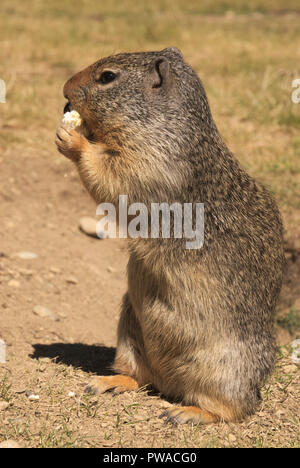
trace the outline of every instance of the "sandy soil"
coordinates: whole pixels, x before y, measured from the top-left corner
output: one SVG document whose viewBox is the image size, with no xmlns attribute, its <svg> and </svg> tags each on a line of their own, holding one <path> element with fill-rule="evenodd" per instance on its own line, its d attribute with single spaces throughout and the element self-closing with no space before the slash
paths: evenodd
<svg viewBox="0 0 300 468">
<path fill-rule="evenodd" d="M 281 355 L 276 372 L 264 392 L 265 397 L 262 408 L 257 415 L 241 425 L 221 424 L 204 428 L 183 426 L 177 429 L 165 425 L 158 415 L 169 403 L 155 395 L 148 395 L 143 392 L 112 397 L 108 393 L 98 398 L 84 394 L 83 389 L 91 373 L 108 373 L 115 351 L 117 323 L 121 298 L 126 289 L 126 270 L 127 254 L 124 243 L 119 240 L 98 240 L 85 235 L 77 229 L 80 216 L 94 216 L 95 206 L 83 188 L 73 166 L 57 154 L 54 146 L 48 150 L 54 156 L 50 159 L 48 153 L 35 155 L 30 148 L 21 154 L 15 154 L 7 150 L 1 157 L 1 196 L 0 311 L 0 337 L 5 340 L 7 347 L 7 364 L 0 364 L 0 401 L 7 403 L 0 413 L 0 440 L 15 439 L 22 446 L 207 446 L 248 446 L 281 445 L 299 445 L 299 369 L 290 360 L 291 349 L 287 346 L 281 348 Z M 287 269 L 280 307 L 282 315 L 293 304 L 299 304 L 299 277 L 300 259 L 297 240 L 290 238 L 287 244 Z M 279 335 L 279 344 L 289 344 L 294 337 L 282 328 Z M 50 310 L 50 316 L 42 317 L 34 312 L 36 306 L 43 306 Z M 18 252 L 36 253 L 36 259 L 23 259 L 18 257 Z M 30 401 L 26 395 L 29 391 L 40 395 L 39 401 Z M 69 397 L 69 391 L 75 391 L 75 397 Z M 281 432 L 277 433 L 280 424 Z"/>
</svg>

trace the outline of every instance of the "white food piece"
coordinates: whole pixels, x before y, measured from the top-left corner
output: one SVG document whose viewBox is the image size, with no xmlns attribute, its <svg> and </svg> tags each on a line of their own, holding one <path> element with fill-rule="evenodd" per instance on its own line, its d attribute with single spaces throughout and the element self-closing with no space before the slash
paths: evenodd
<svg viewBox="0 0 300 468">
<path fill-rule="evenodd" d="M 82 124 L 82 120 L 79 113 L 77 111 L 73 110 L 73 111 L 65 113 L 63 119 L 62 118 L 62 123 L 67 126 L 69 126 L 74 129 L 78 127 Z"/>
</svg>

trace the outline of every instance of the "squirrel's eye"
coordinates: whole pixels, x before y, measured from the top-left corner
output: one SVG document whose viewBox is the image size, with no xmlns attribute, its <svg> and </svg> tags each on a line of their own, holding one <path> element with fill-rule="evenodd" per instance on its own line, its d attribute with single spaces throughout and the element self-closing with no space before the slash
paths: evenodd
<svg viewBox="0 0 300 468">
<path fill-rule="evenodd" d="M 107 84 L 113 81 L 117 76 L 116 74 L 110 71 L 104 71 L 100 76 L 99 80 L 98 81 L 102 84 Z"/>
</svg>

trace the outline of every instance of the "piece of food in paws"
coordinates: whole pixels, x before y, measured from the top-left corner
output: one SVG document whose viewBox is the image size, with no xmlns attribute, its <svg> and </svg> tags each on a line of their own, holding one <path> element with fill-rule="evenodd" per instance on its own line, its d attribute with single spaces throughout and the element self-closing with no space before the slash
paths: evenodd
<svg viewBox="0 0 300 468">
<path fill-rule="evenodd" d="M 67 112 L 65 113 L 63 118 L 62 121 L 63 124 L 70 127 L 74 129 L 78 127 L 82 124 L 82 120 L 79 113 L 77 111 L 73 110 L 71 112 Z"/>
</svg>

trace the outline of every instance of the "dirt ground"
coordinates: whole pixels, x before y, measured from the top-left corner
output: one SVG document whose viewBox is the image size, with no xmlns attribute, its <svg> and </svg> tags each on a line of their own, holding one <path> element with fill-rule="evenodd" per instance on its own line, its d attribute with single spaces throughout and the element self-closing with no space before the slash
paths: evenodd
<svg viewBox="0 0 300 468">
<path fill-rule="evenodd" d="M 83 393 L 84 388 L 92 374 L 108 374 L 115 353 L 116 333 L 121 298 L 126 289 L 126 271 L 127 255 L 125 241 L 108 239 L 102 240 L 91 238 L 79 231 L 78 222 L 82 216 L 95 216 L 95 205 L 86 193 L 72 164 L 56 152 L 54 141 L 55 126 L 63 103 L 60 85 L 75 69 L 78 58 L 73 63 L 58 71 L 59 79 L 53 77 L 57 70 L 50 67 L 48 89 L 56 93 L 53 104 L 48 102 L 43 87 L 37 97 L 52 115 L 45 126 L 34 117 L 27 123 L 23 123 L 21 117 L 12 113 L 0 122 L 0 208 L 1 212 L 0 235 L 0 336 L 6 343 L 7 362 L 0 365 L 0 442 L 13 439 L 22 447 L 300 447 L 300 414 L 299 410 L 300 370 L 291 360 L 291 342 L 300 336 L 299 324 L 300 306 L 300 204 L 280 202 L 285 225 L 286 252 L 287 264 L 282 292 L 276 318 L 278 334 L 278 360 L 275 371 L 263 389 L 263 401 L 256 415 L 239 424 L 221 423 L 209 426 L 195 426 L 183 425 L 176 428 L 165 424 L 158 416 L 170 403 L 158 395 L 143 390 L 137 393 L 127 393 L 114 397 L 107 393 L 98 397 Z M 234 124 L 226 136 L 239 149 L 240 141 L 237 132 L 241 130 L 246 136 L 246 156 L 253 148 L 247 147 L 253 129 L 260 140 L 260 124 L 249 129 L 242 119 L 237 123 L 232 116 L 228 118 Z M 278 172 L 269 173 L 267 167 L 264 180 L 274 177 L 275 194 L 280 199 L 279 178 Z M 275 127 L 273 138 L 288 134 L 290 139 L 296 135 L 296 130 Z M 293 194 L 287 193 L 283 200 L 294 199 L 300 172 L 296 171 L 289 176 L 295 183 Z M 20 258 L 19 252 L 32 252 L 37 258 L 29 259 Z M 47 75 L 47 68 L 39 57 L 37 67 Z M 48 309 L 48 315 L 42 317 L 37 305 Z M 37 401 L 27 397 L 30 393 L 40 396 Z M 253 163 L 252 173 L 259 171 Z M 212 93 L 212 101 L 216 108 L 216 101 Z M 222 118 L 222 108 L 216 119 Z M 285 136 L 279 137 L 285 146 Z M 267 139 L 266 147 L 272 143 Z"/>
<path fill-rule="evenodd" d="M 0 287 L 1 301 L 0 329 L 7 346 L 7 363 L 0 365 L 0 395 L 9 405 L 1 412 L 0 439 L 15 439 L 24 447 L 87 446 L 120 447 L 204 446 L 275 445 L 280 444 L 283 434 L 287 437 L 290 445 L 299 445 L 299 372 L 290 359 L 290 348 L 284 347 L 271 383 L 266 387 L 263 405 L 257 415 L 242 424 L 220 424 L 208 427 L 167 427 L 158 416 L 169 403 L 155 395 L 150 396 L 143 392 L 113 397 L 109 394 L 97 397 L 84 394 L 83 390 L 91 373 L 108 373 L 115 352 L 116 332 L 120 300 L 126 289 L 125 271 L 127 258 L 125 247 L 120 240 L 99 240 L 88 237 L 78 230 L 78 218 L 84 215 L 94 215 L 95 206 L 80 184 L 77 174 L 70 164 L 57 156 L 53 147 L 53 160 L 32 155 L 30 150 L 19 156 L 6 151 L 4 159 L 10 159 L 10 166 L 2 164 L 1 189 L 3 213 L 1 227 Z M 300 259 L 299 252 L 290 250 L 282 302 L 294 299 L 299 277 Z M 55 317 L 41 317 L 32 311 L 37 304 L 49 308 Z M 36 253 L 37 259 L 20 259 L 15 255 L 24 251 Z M 31 401 L 25 393 L 30 391 L 40 396 L 39 401 Z M 282 328 L 283 342 L 288 343 L 292 340 Z M 74 397 L 68 396 L 70 392 L 76 392 Z"/>
<path fill-rule="evenodd" d="M 84 215 L 94 215 L 94 204 L 81 186 L 77 174 L 68 161 L 60 160 L 53 147 L 53 160 L 42 158 L 28 151 L 21 155 L 6 152 L 1 164 L 1 189 L 3 213 L 1 227 L 0 287 L 1 301 L 0 329 L 7 346 L 7 363 L 0 365 L 0 395 L 9 405 L 0 414 L 0 439 L 15 439 L 24 447 L 96 446 L 111 447 L 233 446 L 246 445 L 252 446 L 281 445 L 283 436 L 286 445 L 299 446 L 299 371 L 290 358 L 291 348 L 281 347 L 282 355 L 274 375 L 264 391 L 264 402 L 258 414 L 242 424 L 219 424 L 207 427 L 167 427 L 158 416 L 169 403 L 155 395 L 149 396 L 144 392 L 113 397 L 109 394 L 95 397 L 82 393 L 91 373 L 108 373 L 115 352 L 116 332 L 120 300 L 126 289 L 125 273 L 127 254 L 121 240 L 99 240 L 88 237 L 78 230 L 78 218 Z M 300 254 L 290 248 L 288 253 L 288 266 L 281 303 L 293 301 L 299 292 Z M 37 304 L 49 308 L 55 317 L 41 317 L 32 311 Z M 29 260 L 18 258 L 16 254 L 24 251 L 36 253 L 37 258 Z M 293 340 L 282 328 L 280 337 L 286 345 Z M 39 401 L 30 401 L 25 392 L 31 392 L 40 396 Z M 9 166 L 3 164 L 3 160 L 10 160 Z M 75 392 L 75 397 L 69 397 L 69 392 Z"/>
</svg>

